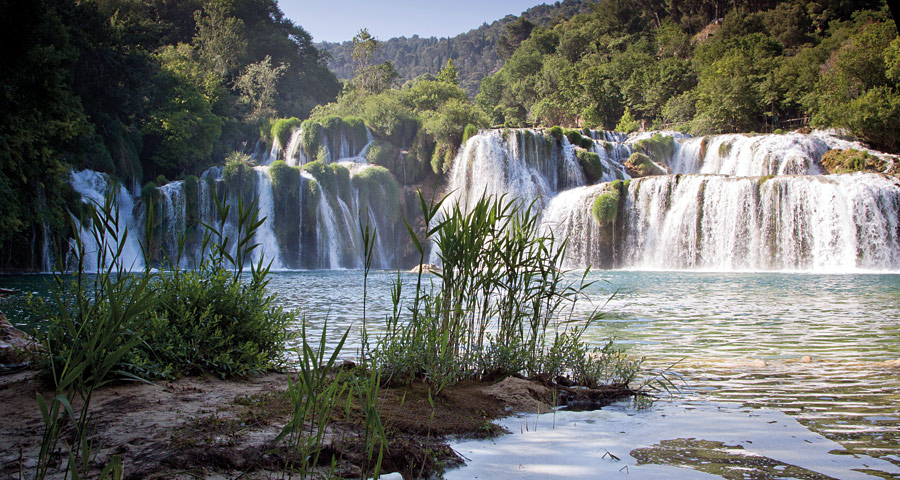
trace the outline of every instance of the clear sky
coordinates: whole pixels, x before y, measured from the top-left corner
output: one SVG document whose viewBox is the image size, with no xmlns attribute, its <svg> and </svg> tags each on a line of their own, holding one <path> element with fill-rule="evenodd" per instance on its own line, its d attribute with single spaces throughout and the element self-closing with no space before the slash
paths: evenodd
<svg viewBox="0 0 900 480">
<path fill-rule="evenodd" d="M 424 0 L 279 0 L 279 5 L 285 15 L 312 35 L 314 41 L 340 42 L 350 40 L 362 28 L 367 28 L 371 34 L 381 41 L 394 37 L 418 35 L 422 37 L 451 37 L 468 31 L 485 23 L 490 23 L 509 14 L 518 15 L 529 8 L 547 2 L 540 0 L 450 0 L 446 1 Z"/>
</svg>

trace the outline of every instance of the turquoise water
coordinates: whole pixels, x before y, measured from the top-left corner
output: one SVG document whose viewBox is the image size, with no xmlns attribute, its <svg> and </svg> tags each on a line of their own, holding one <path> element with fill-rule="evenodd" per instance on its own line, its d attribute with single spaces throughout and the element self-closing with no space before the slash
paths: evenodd
<svg viewBox="0 0 900 480">
<path fill-rule="evenodd" d="M 599 346 L 612 336 L 633 354 L 645 357 L 645 364 L 651 371 L 672 366 L 684 397 L 780 411 L 792 416 L 807 428 L 843 445 L 850 452 L 880 457 L 900 466 L 900 366 L 887 361 L 900 359 L 900 274 L 819 275 L 815 274 L 600 271 L 589 274 L 588 298 L 575 310 L 576 319 L 601 306 L 605 314 L 588 332 L 586 338 Z M 269 285 L 285 308 L 297 310 L 317 332 L 327 320 L 330 338 L 336 339 L 345 326 L 352 329 L 350 345 L 355 344 L 362 314 L 362 273 L 357 271 L 274 272 Z M 368 326 L 377 331 L 380 320 L 390 309 L 390 286 L 397 273 L 375 271 L 369 278 Z M 1 276 L 1 286 L 43 293 L 46 276 Z M 0 300 L 0 307 L 15 323 L 33 325 L 35 320 L 21 316 L 21 295 Z M 407 299 L 415 286 L 415 275 L 401 274 Z"/>
</svg>

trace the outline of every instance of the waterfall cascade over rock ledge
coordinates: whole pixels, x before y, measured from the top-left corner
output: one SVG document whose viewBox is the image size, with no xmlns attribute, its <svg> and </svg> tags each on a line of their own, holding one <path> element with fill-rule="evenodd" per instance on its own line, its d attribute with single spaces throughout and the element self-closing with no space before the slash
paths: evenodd
<svg viewBox="0 0 900 480">
<path fill-rule="evenodd" d="M 545 231 L 570 238 L 566 267 L 657 269 L 844 271 L 853 270 L 900 270 L 900 179 L 877 173 L 827 175 L 820 158 L 831 148 L 863 148 L 829 133 L 770 135 L 724 135 L 696 138 L 670 132 L 634 134 L 594 131 L 555 137 L 548 129 L 483 130 L 461 145 L 446 179 L 450 201 L 472 202 L 483 194 L 502 195 L 534 204 Z M 72 184 L 85 200 L 99 201 L 108 190 L 114 190 L 120 201 L 120 224 L 130 231 L 126 251 L 133 269 L 144 266 L 139 241 L 146 241 L 149 227 L 151 264 L 175 256 L 181 236 L 185 245 L 180 265 L 190 269 L 199 259 L 203 224 L 216 224 L 215 193 L 223 197 L 236 211 L 237 198 L 256 199 L 259 216 L 266 218 L 254 237 L 258 250 L 275 269 L 361 268 L 363 259 L 359 225 L 376 227 L 375 268 L 407 268 L 409 243 L 402 218 L 408 214 L 396 178 L 386 168 L 366 163 L 365 154 L 374 139 L 370 131 L 338 124 L 335 139 L 323 130 L 314 138 L 319 152 L 305 152 L 303 130 L 295 129 L 286 148 L 260 149 L 256 167 L 233 170 L 213 166 L 200 177 L 165 184 L 139 196 L 111 182 L 105 175 L 88 171 L 72 173 Z M 637 153 L 646 155 L 652 171 L 667 173 L 632 179 L 627 161 Z M 233 238 L 234 220 L 229 218 L 224 229 Z M 153 202 L 154 220 L 147 223 L 148 204 Z M 318 155 L 321 161 L 296 169 Z M 893 158 L 874 152 L 892 163 Z M 82 228 L 82 239 L 90 235 Z"/>
</svg>

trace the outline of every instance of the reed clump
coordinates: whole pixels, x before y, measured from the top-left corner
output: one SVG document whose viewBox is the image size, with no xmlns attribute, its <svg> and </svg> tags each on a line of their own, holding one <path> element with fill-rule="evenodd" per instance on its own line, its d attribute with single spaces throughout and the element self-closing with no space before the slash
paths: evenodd
<svg viewBox="0 0 900 480">
<path fill-rule="evenodd" d="M 505 197 L 484 197 L 467 208 L 457 202 L 442 209 L 443 201 L 430 205 L 419 195 L 426 225 L 431 226 L 420 240 L 409 227 L 409 233 L 420 254 L 420 266 L 424 261 L 426 242 L 433 241 L 443 266 L 439 281 L 425 287 L 421 272 L 417 278 L 412 306 L 400 306 L 402 289 L 409 288 L 399 276 L 392 287 L 393 312 L 386 320 L 386 332 L 371 349 L 364 352 L 368 363 L 378 370 L 385 384 L 406 384 L 419 380 L 426 382 L 435 394 L 462 380 L 488 380 L 513 375 L 553 379 L 563 376 L 575 377 L 584 385 L 599 385 L 614 382 L 628 384 L 637 373 L 639 362 L 617 354 L 612 344 L 603 349 L 590 349 L 581 334 L 602 315 L 597 310 L 581 320 L 573 317 L 575 303 L 591 285 L 586 279 L 587 272 L 580 276 L 569 275 L 561 268 L 567 243 L 540 231 L 536 215 L 531 206 Z"/>
</svg>

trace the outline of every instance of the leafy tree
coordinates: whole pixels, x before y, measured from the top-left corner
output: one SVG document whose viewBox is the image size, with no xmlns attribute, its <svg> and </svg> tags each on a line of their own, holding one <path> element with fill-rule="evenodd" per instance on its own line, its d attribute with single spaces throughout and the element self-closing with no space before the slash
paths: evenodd
<svg viewBox="0 0 900 480">
<path fill-rule="evenodd" d="M 271 66 L 271 57 L 266 56 L 263 60 L 247 66 L 235 82 L 235 87 L 240 93 L 239 103 L 247 106 L 248 110 L 245 116 L 246 120 L 252 123 L 260 124 L 276 116 L 277 112 L 275 99 L 277 91 L 277 84 L 288 67 L 285 65 Z"/>
<path fill-rule="evenodd" d="M 247 41 L 243 33 L 244 25 L 242 20 L 229 16 L 230 10 L 228 3 L 224 0 L 207 0 L 203 9 L 194 12 L 194 17 L 196 24 L 196 33 L 194 41 L 202 59 L 211 66 L 211 70 L 223 78 L 229 75 L 238 68 L 240 57 L 245 53 L 247 46 Z"/>
<path fill-rule="evenodd" d="M 451 59 L 448 59 L 446 64 L 444 68 L 442 68 L 437 78 L 438 81 L 455 85 L 459 85 L 459 71 L 453 63 Z"/>
</svg>

